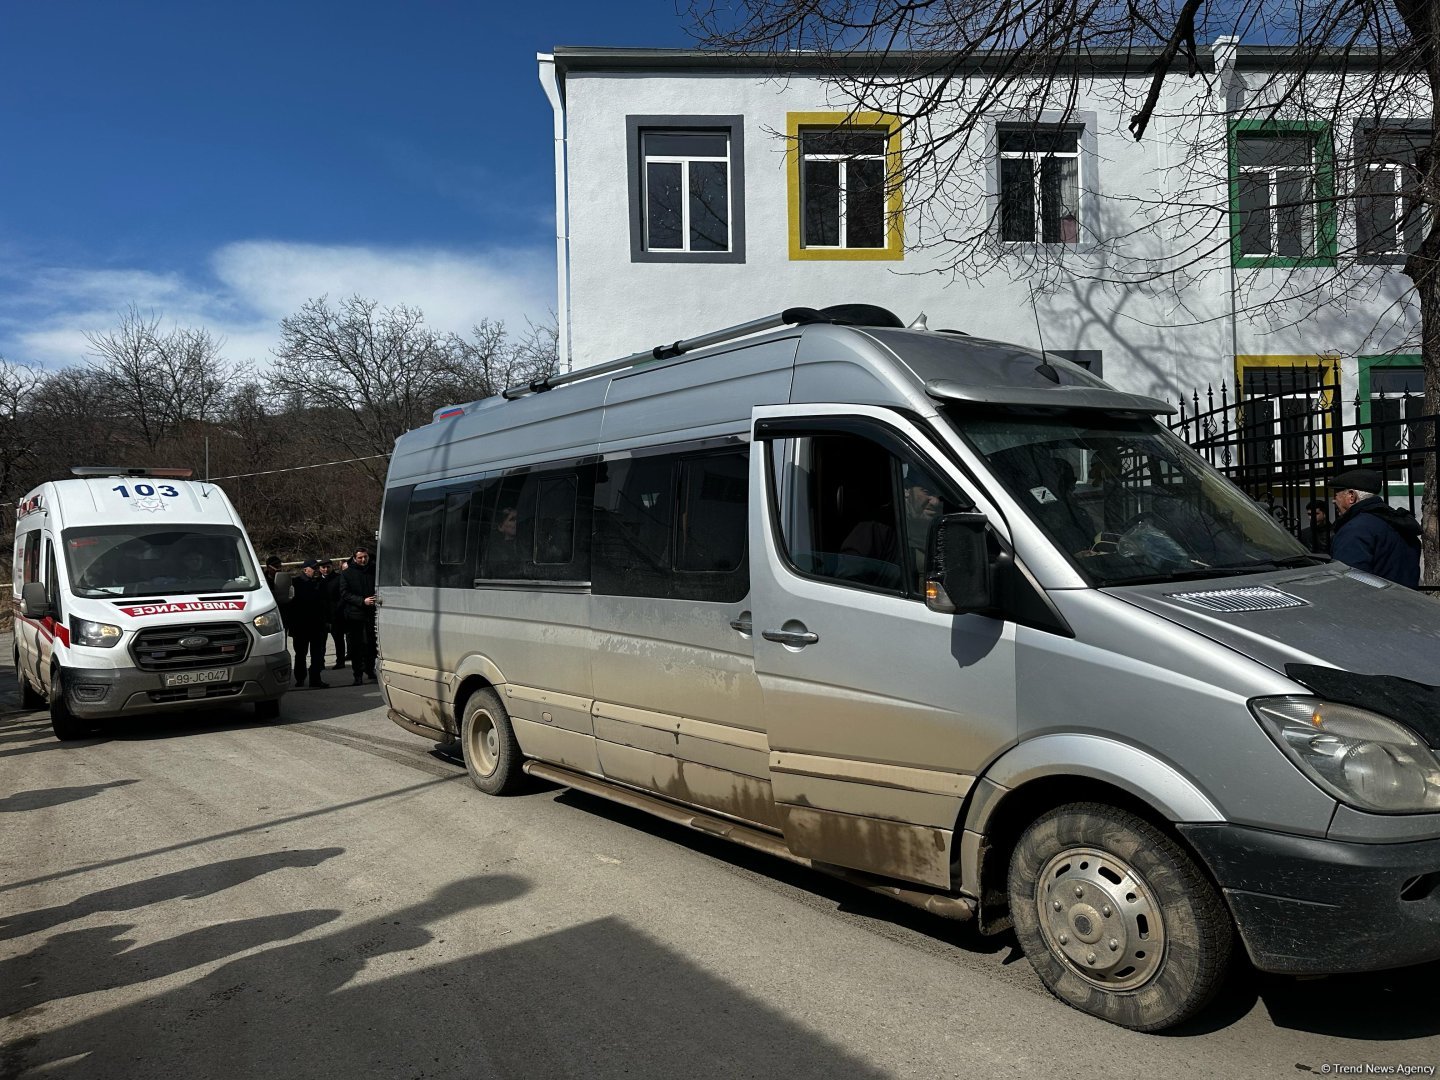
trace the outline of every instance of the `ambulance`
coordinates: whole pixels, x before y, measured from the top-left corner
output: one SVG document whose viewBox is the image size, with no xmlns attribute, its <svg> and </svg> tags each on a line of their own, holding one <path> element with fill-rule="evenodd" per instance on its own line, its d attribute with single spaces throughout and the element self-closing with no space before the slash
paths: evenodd
<svg viewBox="0 0 1440 1080">
<path fill-rule="evenodd" d="M 85 737 L 97 722 L 159 712 L 249 703 L 260 720 L 278 718 L 280 698 L 290 686 L 292 669 L 278 603 L 235 508 L 218 485 L 189 479 L 191 470 L 90 467 L 71 470 L 77 478 L 46 483 L 29 492 L 18 504 L 13 567 L 13 659 L 23 707 L 48 708 L 55 737 L 65 741 Z M 290 588 L 287 576 L 277 575 L 275 590 L 285 598 Z"/>
</svg>

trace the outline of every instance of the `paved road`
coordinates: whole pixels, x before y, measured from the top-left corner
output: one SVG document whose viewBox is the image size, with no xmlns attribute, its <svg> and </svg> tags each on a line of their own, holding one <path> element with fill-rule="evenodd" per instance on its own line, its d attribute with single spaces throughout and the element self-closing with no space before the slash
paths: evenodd
<svg viewBox="0 0 1440 1080">
<path fill-rule="evenodd" d="M 192 1078 L 685 1077 L 819 1078 L 1033 1076 L 1287 1077 L 1332 1063 L 1436 1066 L 1440 1061 L 1440 964 L 1382 976 L 1304 981 L 1238 977 L 1222 1005 L 1176 1036 L 1139 1036 L 1082 1016 L 1049 998 L 1007 938 L 989 939 L 791 866 L 554 787 L 503 800 L 475 792 L 460 765 L 386 721 L 373 685 L 291 693 L 281 723 L 257 724 L 243 711 L 141 722 L 74 745 L 53 741 L 44 715 L 19 713 L 7 674 L 0 699 L 0 1077 Z"/>
</svg>

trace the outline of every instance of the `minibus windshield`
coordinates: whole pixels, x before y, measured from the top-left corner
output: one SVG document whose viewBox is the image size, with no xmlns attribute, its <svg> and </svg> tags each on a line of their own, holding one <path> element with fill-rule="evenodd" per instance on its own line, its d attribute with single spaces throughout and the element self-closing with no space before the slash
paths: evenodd
<svg viewBox="0 0 1440 1080">
<path fill-rule="evenodd" d="M 1318 562 L 1263 509 L 1214 470 L 1172 433 L 1149 418 L 1127 418 L 1083 411 L 1039 415 L 950 409 L 947 414 L 957 430 L 987 461 L 993 473 L 1088 580 L 1098 586 L 1221 576 Z"/>
<path fill-rule="evenodd" d="M 65 560 L 73 593 L 80 597 L 100 597 L 243 591 L 258 589 L 259 580 L 242 533 L 233 526 L 195 524 L 169 528 L 139 525 L 74 528 L 63 531 Z"/>
</svg>

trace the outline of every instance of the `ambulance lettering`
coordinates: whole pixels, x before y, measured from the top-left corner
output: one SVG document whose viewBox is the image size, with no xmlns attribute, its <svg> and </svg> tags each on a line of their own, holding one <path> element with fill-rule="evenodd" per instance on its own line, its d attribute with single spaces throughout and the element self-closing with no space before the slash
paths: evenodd
<svg viewBox="0 0 1440 1080">
<path fill-rule="evenodd" d="M 135 617 L 205 611 L 236 611 L 245 609 L 245 602 L 241 600 L 231 601 L 196 601 L 138 605 L 130 607 L 119 607 L 122 613 Z"/>
</svg>

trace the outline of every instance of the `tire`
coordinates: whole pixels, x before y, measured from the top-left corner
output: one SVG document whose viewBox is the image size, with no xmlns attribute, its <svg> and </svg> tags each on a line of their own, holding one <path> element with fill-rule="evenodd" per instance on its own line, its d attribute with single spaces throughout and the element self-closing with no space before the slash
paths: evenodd
<svg viewBox="0 0 1440 1080">
<path fill-rule="evenodd" d="M 280 717 L 281 709 L 280 699 L 271 699 L 273 700 L 259 701 L 255 702 L 253 706 L 255 719 L 263 722 L 276 720 Z"/>
<path fill-rule="evenodd" d="M 524 787 L 523 759 L 505 707 L 493 689 L 487 687 L 472 694 L 466 703 L 462 718 L 460 740 L 463 757 L 470 776 L 476 787 L 486 794 L 499 795 L 513 794 Z"/>
<path fill-rule="evenodd" d="M 83 720 L 75 716 L 70 709 L 64 687 L 62 669 L 56 668 L 53 673 L 49 698 L 49 709 L 52 729 L 56 738 L 61 741 L 72 741 L 86 737 L 90 730 L 89 725 Z"/>
<path fill-rule="evenodd" d="M 46 697 L 33 687 L 21 667 L 17 648 L 14 654 L 15 675 L 17 684 L 21 708 L 27 711 L 33 711 L 43 709 L 46 704 Z"/>
<path fill-rule="evenodd" d="M 1138 816 L 1102 803 L 1079 803 L 1059 807 L 1041 816 L 1026 829 L 1013 853 L 1008 878 L 1009 904 L 1018 941 L 1042 981 L 1057 998 L 1078 1009 L 1137 1032 L 1154 1032 L 1179 1024 L 1202 1010 L 1222 985 L 1233 954 L 1234 933 L 1225 905 L 1212 884 L 1188 854 L 1172 838 Z"/>
</svg>

